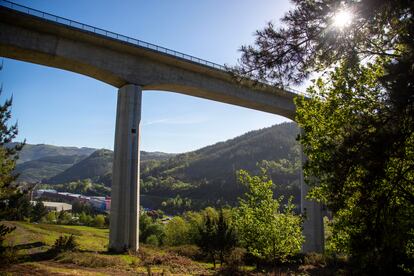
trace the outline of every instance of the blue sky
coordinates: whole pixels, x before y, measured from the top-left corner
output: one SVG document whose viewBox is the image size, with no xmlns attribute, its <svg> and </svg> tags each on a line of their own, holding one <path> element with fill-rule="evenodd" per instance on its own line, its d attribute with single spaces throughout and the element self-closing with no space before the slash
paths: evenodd
<svg viewBox="0 0 414 276">
<path fill-rule="evenodd" d="M 14 0 L 20 4 L 166 47 L 175 50 L 221 64 L 235 65 L 240 55 L 238 51 L 241 45 L 253 43 L 253 32 L 261 28 L 269 21 L 277 22 L 290 7 L 288 0 L 202 0 L 147 1 L 139 0 L 131 1 L 83 0 L 53 0 L 22 1 Z M 61 70 L 8 59 L 4 59 L 4 67 L 0 74 L 0 80 L 3 84 L 2 102 L 13 93 L 13 121 L 19 121 L 19 140 L 26 138 L 28 143 L 35 144 L 41 143 L 66 146 L 105 148 L 113 149 L 117 89 L 101 82 L 81 75 Z M 148 151 L 183 152 L 192 150 L 237 136 L 249 131 L 265 127 L 289 120 L 282 117 L 257 111 L 170 92 L 145 91 L 143 95 L 141 130 L 141 149 Z"/>
</svg>

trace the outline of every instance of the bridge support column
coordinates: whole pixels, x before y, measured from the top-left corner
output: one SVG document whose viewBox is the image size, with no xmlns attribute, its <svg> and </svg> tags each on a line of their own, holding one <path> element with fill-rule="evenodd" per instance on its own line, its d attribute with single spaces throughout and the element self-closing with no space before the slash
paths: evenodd
<svg viewBox="0 0 414 276">
<path fill-rule="evenodd" d="M 301 213 L 305 215 L 305 219 L 303 225 L 303 234 L 305 238 L 305 241 L 302 247 L 302 252 L 306 253 L 309 252 L 315 252 L 322 253 L 324 250 L 324 228 L 323 221 L 322 206 L 318 203 L 314 201 L 307 200 L 306 197 L 309 187 L 304 180 L 303 170 L 302 169 L 300 178 L 301 186 Z M 302 158 L 302 166 L 305 160 L 303 156 L 303 152 L 301 152 Z"/>
<path fill-rule="evenodd" d="M 113 168 L 113 178 L 111 196 L 110 229 L 109 249 L 115 251 L 121 251 L 130 250 L 137 251 L 139 247 L 139 168 L 140 154 L 139 150 L 141 109 L 142 90 L 140 86 L 129 84 L 119 89 L 118 93 L 116 123 Z"/>
</svg>

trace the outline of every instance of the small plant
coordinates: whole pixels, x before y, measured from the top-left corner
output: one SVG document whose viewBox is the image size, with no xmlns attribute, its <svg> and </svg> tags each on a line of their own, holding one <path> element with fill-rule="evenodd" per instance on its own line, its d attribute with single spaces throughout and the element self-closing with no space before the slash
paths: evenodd
<svg viewBox="0 0 414 276">
<path fill-rule="evenodd" d="M 52 248 L 52 251 L 57 252 L 75 251 L 77 249 L 78 245 L 76 242 L 74 235 L 69 235 L 71 236 L 60 236 L 55 242 Z"/>
</svg>

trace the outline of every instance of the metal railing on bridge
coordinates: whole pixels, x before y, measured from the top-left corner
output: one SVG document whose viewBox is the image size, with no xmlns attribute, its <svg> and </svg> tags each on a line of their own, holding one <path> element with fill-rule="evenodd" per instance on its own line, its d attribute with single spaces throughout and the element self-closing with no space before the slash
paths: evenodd
<svg viewBox="0 0 414 276">
<path fill-rule="evenodd" d="M 132 44 L 136 46 L 145 48 L 169 55 L 189 61 L 204 65 L 218 70 L 227 71 L 226 67 L 222 65 L 199 58 L 173 50 L 160 46 L 113 32 L 72 20 L 45 12 L 41 11 L 6 0 L 0 0 L 0 6 L 1 6 L 30 15 L 45 19 L 46 20 L 61 24 L 78 29 L 107 37 L 113 39 Z M 307 94 L 300 91 L 285 86 L 283 89 L 296 94 Z"/>
</svg>

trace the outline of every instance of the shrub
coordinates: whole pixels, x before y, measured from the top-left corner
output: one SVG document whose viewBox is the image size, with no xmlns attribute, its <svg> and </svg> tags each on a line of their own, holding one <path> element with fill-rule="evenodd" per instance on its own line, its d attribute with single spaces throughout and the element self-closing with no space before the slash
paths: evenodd
<svg viewBox="0 0 414 276">
<path fill-rule="evenodd" d="M 189 243 L 190 238 L 189 237 L 189 225 L 183 218 L 176 216 L 172 218 L 172 219 L 169 223 L 165 225 L 164 231 L 165 235 L 165 243 L 168 245 L 175 246 Z"/>
<path fill-rule="evenodd" d="M 55 242 L 52 248 L 52 251 L 57 252 L 74 251 L 76 250 L 78 246 L 75 239 L 74 235 L 69 235 L 71 236 L 60 236 Z"/>
<path fill-rule="evenodd" d="M 239 268 L 240 266 L 244 265 L 245 261 L 245 257 L 247 252 L 244 248 L 235 247 L 237 248 L 233 248 L 228 256 L 227 255 L 226 262 L 227 266 L 235 268 Z"/>
<path fill-rule="evenodd" d="M 181 256 L 193 259 L 194 260 L 202 260 L 203 256 L 201 251 L 199 247 L 195 245 L 180 245 L 182 246 L 177 246 L 169 248 L 168 252 L 174 253 Z"/>
<path fill-rule="evenodd" d="M 93 220 L 93 224 L 95 227 L 102 228 L 105 226 L 105 216 L 100 214 L 98 216 L 97 214 Z"/>
<path fill-rule="evenodd" d="M 159 245 L 159 241 L 156 235 L 152 234 L 154 235 L 150 235 L 149 238 L 148 236 L 145 242 L 146 244 L 154 246 L 158 246 Z"/>
<path fill-rule="evenodd" d="M 18 258 L 17 249 L 11 246 L 12 247 L 5 247 L 3 248 L 1 253 L 0 254 L 0 267 L 7 267 L 7 266 L 16 262 Z"/>
</svg>

